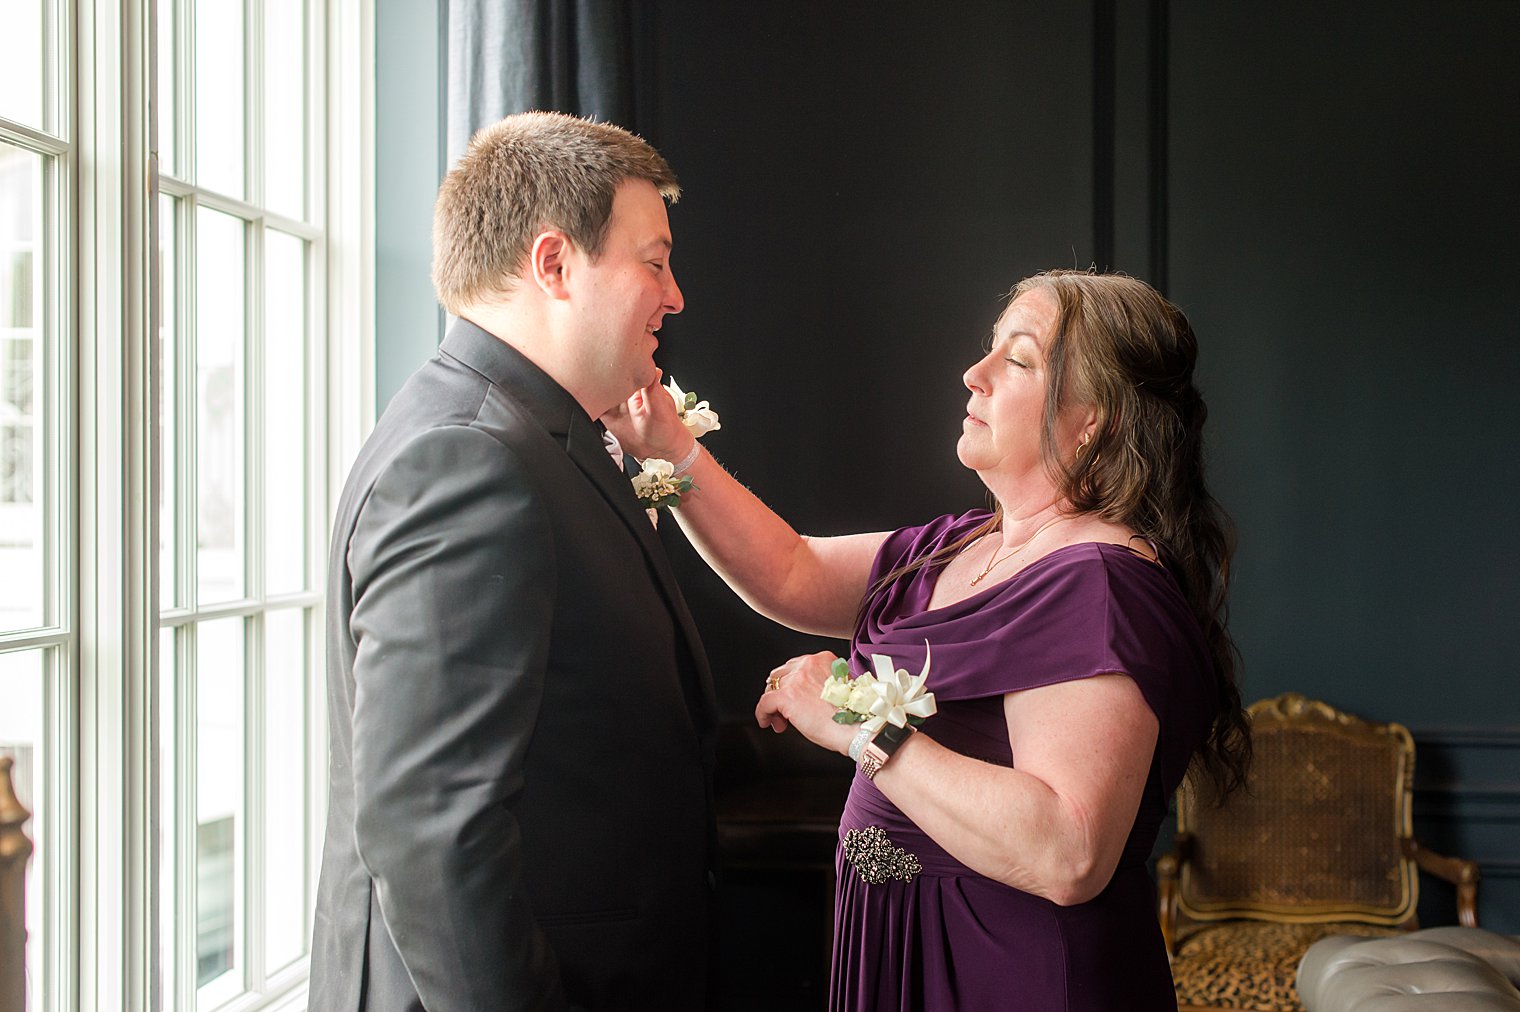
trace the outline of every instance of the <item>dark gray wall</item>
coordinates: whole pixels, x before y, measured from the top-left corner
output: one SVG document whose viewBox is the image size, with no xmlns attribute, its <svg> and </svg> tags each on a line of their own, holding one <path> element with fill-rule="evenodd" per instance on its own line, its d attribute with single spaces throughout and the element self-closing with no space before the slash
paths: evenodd
<svg viewBox="0 0 1520 1012">
<path fill-rule="evenodd" d="M 1513 641 L 1520 601 L 1520 462 L 1516 391 L 1520 384 L 1520 309 L 1515 299 L 1520 231 L 1520 79 L 1512 71 L 1520 6 L 1507 2 L 1342 2 L 1270 14 L 1238 4 L 1172 3 L 1170 21 L 1169 292 L 1189 313 L 1206 346 L 1202 373 L 1213 412 L 1215 481 L 1241 526 L 1232 626 L 1246 661 L 1250 698 L 1297 690 L 1366 716 L 1408 724 L 1418 745 L 1416 830 L 1432 842 L 1484 862 L 1483 915 L 1501 930 L 1520 931 L 1520 698 Z"/>
<path fill-rule="evenodd" d="M 654 116 L 638 126 L 672 161 L 686 192 L 671 214 L 687 310 L 662 330 L 661 364 L 722 411 L 725 428 L 706 440 L 713 451 L 797 527 L 814 534 L 892 527 L 981 503 L 982 489 L 953 456 L 965 396 L 959 382 L 1013 281 L 1042 267 L 1100 264 L 1157 282 L 1189 313 L 1200 336 L 1215 491 L 1239 521 L 1240 545 L 1232 622 L 1244 656 L 1247 700 L 1296 689 L 1368 717 L 1409 724 L 1420 746 L 1416 830 L 1432 842 L 1484 862 L 1483 918 L 1497 930 L 1520 932 L 1520 706 L 1511 641 L 1520 594 L 1515 508 L 1520 492 L 1515 238 L 1520 235 L 1516 75 L 1505 66 L 1520 35 L 1520 6 L 1504 0 L 1410 0 L 1258 5 L 1128 0 L 1062 5 L 984 1 L 940 5 L 649 2 L 660 73 Z M 755 620 L 676 537 L 667 537 L 715 663 L 725 713 L 742 720 L 769 667 L 794 653 L 824 645 Z M 381 365 L 403 374 L 420 361 L 413 347 L 381 344 Z M 1449 896 L 1426 884 L 1429 917 L 1444 917 Z"/>
<path fill-rule="evenodd" d="M 954 457 L 966 395 L 959 375 L 976 358 L 1012 282 L 1045 264 L 1087 264 L 1092 257 L 1090 82 L 1091 13 L 1082 5 L 1063 6 L 1032 28 L 1013 5 L 995 0 L 946 6 L 782 3 L 714 6 L 697 0 L 670 0 L 657 5 L 663 74 L 659 119 L 650 130 L 683 182 L 684 198 L 671 212 L 676 244 L 672 262 L 688 307 L 663 328 L 661 362 L 669 372 L 718 406 L 725 427 L 705 440 L 716 455 L 800 530 L 823 534 L 897 527 L 985 502 L 985 489 Z M 688 552 L 673 544 L 706 636 L 726 711 L 742 715 L 771 665 L 815 643 L 760 622 Z M 1034 101 L 1029 82 L 1064 80 Z"/>
</svg>

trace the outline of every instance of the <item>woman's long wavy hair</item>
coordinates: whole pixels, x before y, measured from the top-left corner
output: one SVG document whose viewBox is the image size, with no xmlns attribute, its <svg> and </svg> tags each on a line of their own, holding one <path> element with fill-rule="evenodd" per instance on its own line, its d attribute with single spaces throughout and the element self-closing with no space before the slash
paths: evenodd
<svg viewBox="0 0 1520 1012">
<path fill-rule="evenodd" d="M 1252 754 L 1248 719 L 1241 706 L 1236 676 L 1237 651 L 1227 629 L 1227 595 L 1234 541 L 1232 524 L 1204 483 L 1203 431 L 1208 409 L 1192 381 L 1198 343 L 1185 315 L 1148 285 L 1129 276 L 1055 270 L 1024 279 L 1012 290 L 1010 302 L 1038 288 L 1054 295 L 1059 307 L 1054 338 L 1045 350 L 1048 381 L 1040 447 L 1070 513 L 1095 515 L 1129 528 L 1158 547 L 1161 560 L 1177 580 L 1204 634 L 1212 657 L 1220 704 L 1208 739 L 1196 757 L 1189 776 L 1207 783 L 1218 800 L 1243 784 Z M 1071 403 L 1097 409 L 1094 436 L 1070 462 L 1060 459 L 1055 441 L 1057 417 Z M 882 578 L 878 588 L 921 566 L 942 565 L 968 544 L 1001 526 L 1001 507 L 988 522 L 936 552 Z"/>
</svg>

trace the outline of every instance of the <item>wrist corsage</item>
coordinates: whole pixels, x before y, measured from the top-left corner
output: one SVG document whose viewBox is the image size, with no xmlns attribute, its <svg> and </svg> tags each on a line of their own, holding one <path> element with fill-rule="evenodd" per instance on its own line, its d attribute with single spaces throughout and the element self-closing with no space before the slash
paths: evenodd
<svg viewBox="0 0 1520 1012">
<path fill-rule="evenodd" d="M 838 708 L 833 718 L 839 724 L 861 724 L 863 734 L 874 734 L 888 724 L 901 728 L 910 725 L 917 726 L 937 711 L 934 693 L 923 691 L 930 669 L 930 657 L 927 641 L 925 661 L 921 672 L 915 677 L 896 667 L 890 655 L 872 654 L 871 659 L 875 672 L 851 677 L 848 662 L 842 658 L 836 659 L 821 694 L 823 699 Z"/>
<path fill-rule="evenodd" d="M 677 412 L 687 430 L 697 439 L 710 432 L 721 428 L 718 414 L 711 409 L 707 401 L 698 399 L 697 393 L 682 391 L 672 376 L 666 384 L 665 389 L 675 403 Z"/>
<path fill-rule="evenodd" d="M 691 450 L 681 462 L 675 463 L 659 458 L 648 458 L 641 462 L 641 473 L 631 479 L 639 503 L 644 506 L 652 524 L 658 525 L 658 510 L 678 506 L 681 496 L 696 488 L 691 477 L 686 473 L 695 462 L 699 452 L 699 446 L 694 442 Z M 671 398 L 685 428 L 697 439 L 709 432 L 721 428 L 719 417 L 706 401 L 699 400 L 694 392 L 685 392 L 672 377 L 664 388 Z"/>
</svg>

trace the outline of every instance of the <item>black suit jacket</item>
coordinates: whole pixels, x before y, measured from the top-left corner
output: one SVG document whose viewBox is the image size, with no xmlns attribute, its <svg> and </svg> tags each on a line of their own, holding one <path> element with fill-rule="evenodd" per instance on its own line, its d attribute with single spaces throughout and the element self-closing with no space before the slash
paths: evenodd
<svg viewBox="0 0 1520 1012">
<path fill-rule="evenodd" d="M 335 517 L 328 590 L 327 647 L 330 760 L 329 810 L 313 943 L 310 1008 L 316 1011 L 705 1008 L 714 861 L 711 785 L 716 723 L 710 673 L 689 613 L 647 517 L 603 447 L 599 429 L 566 391 L 514 349 L 466 321 L 456 323 L 434 357 L 396 395 L 353 466 Z"/>
</svg>

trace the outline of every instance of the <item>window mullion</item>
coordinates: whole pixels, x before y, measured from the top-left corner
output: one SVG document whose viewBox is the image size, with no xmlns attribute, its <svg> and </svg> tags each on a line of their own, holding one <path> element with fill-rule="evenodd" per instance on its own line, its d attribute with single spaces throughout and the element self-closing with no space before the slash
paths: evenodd
<svg viewBox="0 0 1520 1012">
<path fill-rule="evenodd" d="M 182 314 L 179 321 L 177 366 L 180 397 L 176 418 L 180 483 L 176 531 L 179 577 L 182 581 L 176 604 L 193 612 L 199 608 L 199 553 L 196 549 L 198 518 L 199 463 L 197 414 L 199 409 L 198 376 L 198 195 L 193 190 L 180 203 L 182 273 L 179 279 L 179 295 Z"/>
<path fill-rule="evenodd" d="M 42 369 L 42 388 L 48 401 L 42 459 L 42 482 L 55 504 L 77 503 L 73 467 L 76 427 L 71 406 L 77 403 L 77 392 L 73 387 L 75 354 L 67 335 L 71 335 L 74 318 L 65 281 L 73 273 L 63 268 L 72 258 L 73 246 L 64 239 L 68 229 L 54 226 L 71 220 L 72 151 L 59 158 L 46 160 L 43 179 L 44 229 L 60 238 L 41 260 L 41 283 L 44 295 L 40 300 L 44 354 L 33 358 Z M 72 591 L 77 532 L 74 510 L 48 509 L 44 515 L 45 583 L 44 625 L 72 634 L 77 631 L 76 604 Z"/>
<path fill-rule="evenodd" d="M 244 125 L 245 195 L 252 204 L 261 208 L 266 204 L 263 149 L 265 101 L 262 85 L 263 55 L 263 12 L 261 0 L 246 0 L 244 28 L 245 52 L 244 61 L 244 85 L 246 116 Z"/>
<path fill-rule="evenodd" d="M 194 126 L 197 113 L 197 97 L 195 85 L 196 61 L 196 24 L 194 0 L 161 0 L 175 5 L 177 59 L 175 84 L 176 90 L 176 154 L 180 178 L 192 182 L 199 180 L 195 146 Z"/>
<path fill-rule="evenodd" d="M 148 215 L 147 0 L 81 0 L 79 5 L 78 112 L 79 215 L 75 258 L 79 280 L 79 502 L 80 548 L 75 571 L 79 576 L 79 886 L 77 910 L 90 912 L 79 920 L 78 1006 L 144 1010 L 150 1001 L 148 872 L 147 691 L 152 665 L 152 601 L 146 542 L 151 531 L 151 437 L 148 431 Z"/>
<path fill-rule="evenodd" d="M 173 540 L 176 589 L 174 601 L 176 609 L 193 609 L 195 599 L 192 594 L 196 579 L 193 522 L 195 503 L 194 486 L 194 367 L 193 346 L 194 278 L 194 201 L 183 197 L 174 203 L 176 217 L 175 270 L 176 323 L 171 339 L 174 344 L 174 373 L 172 380 L 175 405 L 173 440 L 176 486 L 171 493 L 175 498 L 175 528 L 164 535 Z"/>
<path fill-rule="evenodd" d="M 198 803 L 198 732 L 196 716 L 198 703 L 197 680 L 197 626 L 192 623 L 177 629 L 174 634 L 176 657 L 175 669 L 176 709 L 175 793 L 172 832 L 175 836 L 177 863 L 172 872 L 175 881 L 176 915 L 172 938 L 173 965 L 163 971 L 172 981 L 167 991 L 174 996 L 171 1010 L 193 1010 L 198 1006 L 195 971 L 197 907 L 196 864 L 196 830 Z"/>
<path fill-rule="evenodd" d="M 250 991 L 263 992 L 267 976 L 264 955 L 265 896 L 266 892 L 264 835 L 266 778 L 264 774 L 265 693 L 264 666 L 264 615 L 260 613 L 245 619 L 245 701 L 244 823 L 243 827 L 245 863 L 243 888 L 244 902 L 243 920 L 245 980 Z"/>
<path fill-rule="evenodd" d="M 263 836 L 265 779 L 263 765 L 263 632 L 262 609 L 265 587 L 265 536 L 264 373 L 265 233 L 262 219 L 247 223 L 245 302 L 245 482 L 245 596 L 260 606 L 245 622 L 245 729 L 244 833 L 245 841 L 243 948 L 248 988 L 261 991 L 265 978 L 263 933 L 265 893 Z M 249 170 L 262 159 L 249 155 Z"/>
</svg>

